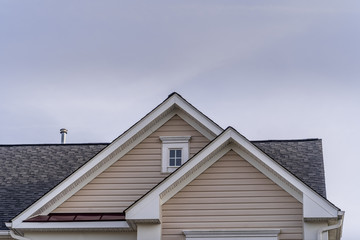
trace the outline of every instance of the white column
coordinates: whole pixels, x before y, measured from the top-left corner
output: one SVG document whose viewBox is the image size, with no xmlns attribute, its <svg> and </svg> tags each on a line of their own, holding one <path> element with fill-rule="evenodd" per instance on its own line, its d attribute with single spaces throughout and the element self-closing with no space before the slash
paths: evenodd
<svg viewBox="0 0 360 240">
<path fill-rule="evenodd" d="M 137 240 L 161 240 L 161 224 L 154 224 L 148 223 L 144 223 L 142 224 L 137 224 Z"/>
</svg>

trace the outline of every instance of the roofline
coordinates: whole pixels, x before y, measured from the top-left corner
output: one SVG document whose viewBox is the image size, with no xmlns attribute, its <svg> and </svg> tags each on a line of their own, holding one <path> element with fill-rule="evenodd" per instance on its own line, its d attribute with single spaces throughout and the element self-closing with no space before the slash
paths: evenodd
<svg viewBox="0 0 360 240">
<path fill-rule="evenodd" d="M 8 222 L 12 222 L 13 219 L 20 215 L 35 203 L 41 199 L 43 197 L 50 192 L 55 188 L 60 185 L 63 181 L 69 177 L 74 173 L 77 171 L 88 162 L 104 150 L 109 144 L 107 144 L 107 145 L 96 153 L 90 159 L 86 161 L 80 166 L 75 170 L 64 177 L 64 179 L 60 181 L 60 182 L 50 189 L 45 193 L 39 197 L 34 201 L 32 203 L 28 204 L 28 206 L 23 209 L 14 217 Z M 102 145 L 99 143 L 97 144 L 49 144 L 31 145 L 13 145 L 16 146 L 54 146 L 75 145 L 83 145 L 81 146 L 88 145 Z M 4 145 L 0 145 L 0 147 L 2 146 Z"/>
<path fill-rule="evenodd" d="M 130 211 L 132 216 L 128 219 L 137 219 L 138 216 L 134 217 L 140 212 L 134 208 L 138 207 L 143 208 L 138 204 L 143 204 L 142 202 L 146 201 L 152 193 L 156 195 L 155 191 L 164 191 L 169 187 L 176 181 L 176 177 L 173 179 L 178 173 L 184 169 L 186 169 L 188 165 L 194 165 L 194 163 L 190 164 L 195 158 L 197 162 L 199 157 L 199 156 L 203 155 L 206 151 L 211 150 L 210 148 L 220 144 L 224 143 L 230 139 L 238 143 L 243 142 L 245 149 L 251 153 L 249 154 L 255 154 L 254 157 L 259 159 L 266 165 L 270 163 L 271 164 L 267 166 L 277 166 L 277 169 L 273 169 L 276 173 L 283 177 L 289 184 L 293 184 L 293 188 L 294 187 L 307 196 L 307 201 L 313 201 L 319 206 L 320 206 L 318 201 L 325 201 L 322 203 L 327 203 L 327 206 L 320 208 L 328 214 L 333 214 L 341 210 L 328 200 L 319 194 L 302 181 L 287 169 L 281 165 L 261 150 L 245 137 L 232 127 L 227 127 L 225 130 L 203 148 L 183 165 L 164 179 L 158 184 L 142 196 L 136 201 L 132 204 L 126 209 L 124 211 L 126 216 Z M 252 150 L 246 147 L 247 144 L 252 145 Z M 315 197 L 315 199 L 310 199 L 309 196 Z M 184 171 L 191 171 L 189 169 Z M 222 141 L 218 143 L 217 141 Z M 262 159 L 267 160 L 263 161 Z M 165 186 L 169 184 L 169 186 Z M 222 140 L 220 139 L 225 138 Z M 259 153 L 260 155 L 256 154 Z M 171 181 L 168 183 L 166 182 Z"/>
<path fill-rule="evenodd" d="M 326 201 L 331 205 L 337 209 L 339 211 L 341 211 L 341 209 L 334 204 L 325 197 L 320 194 L 309 185 L 297 176 L 291 171 L 281 164 L 274 160 L 271 156 L 266 153 L 261 149 L 257 146 L 252 143 L 267 142 L 285 142 L 304 141 L 317 141 L 322 139 L 312 138 L 308 139 L 290 140 L 276 140 L 256 141 L 252 141 L 248 140 L 245 136 L 240 133 L 234 128 L 230 126 L 229 127 L 225 129 L 225 131 L 230 128 L 231 129 L 236 132 L 248 141 L 256 148 L 268 157 L 273 160 L 276 164 L 289 173 L 294 177 L 305 185 L 309 188 L 320 197 Z"/>
<path fill-rule="evenodd" d="M 169 93 L 168 97 L 155 107 L 143 117 L 130 127 L 126 130 L 119 136 L 113 140 L 110 144 L 111 144 L 122 137 L 123 136 L 127 133 L 131 131 L 137 125 L 158 109 L 158 108 L 174 96 L 178 96 L 180 98 L 184 101 L 196 111 L 197 111 L 201 114 L 208 120 L 217 127 L 223 131 L 223 128 L 221 127 L 211 119 L 208 117 L 202 112 L 195 107 L 185 99 L 179 94 L 176 92 L 174 92 L 170 94 Z"/>
<path fill-rule="evenodd" d="M 124 208 L 124 212 L 125 212 L 135 205 L 136 203 L 140 201 L 144 198 L 154 190 L 161 184 L 164 182 L 178 171 L 188 164 L 190 163 L 191 159 L 195 158 L 197 155 L 210 145 L 224 133 L 228 128 L 227 128 L 215 138 L 205 145 L 201 150 L 196 153 L 184 163 L 179 167 L 177 168 L 167 176 L 145 193 L 139 198 L 135 201 L 129 206 L 125 209 Z"/>
<path fill-rule="evenodd" d="M 0 144 L 0 147 L 12 147 L 31 146 L 64 146 L 69 145 L 73 146 L 80 145 L 109 145 L 112 143 L 110 142 L 97 142 L 95 143 L 68 143 L 64 144 L 58 143 L 43 143 L 37 144 L 39 143 L 21 144 Z M 254 143 L 258 143 L 277 142 L 298 142 L 317 141 L 322 141 L 322 139 L 320 138 L 307 138 L 305 139 L 280 139 L 260 140 L 249 140 L 250 142 Z"/>
<path fill-rule="evenodd" d="M 58 143 L 33 143 L 5 144 L 0 144 L 0 147 L 18 147 L 37 146 L 63 146 L 70 145 L 74 146 L 79 145 L 109 145 L 112 143 L 110 142 L 97 142 L 95 143 L 68 143 L 64 144 Z M 302 139 L 279 139 L 259 140 L 248 140 L 253 143 L 272 142 L 305 142 L 316 141 L 320 141 L 323 139 L 319 138 L 306 138 Z"/>
<path fill-rule="evenodd" d="M 222 131 L 225 129 L 223 128 L 215 122 L 201 111 L 198 109 L 184 98 L 179 94 L 176 92 L 171 93 L 168 97 L 169 98 L 173 96 L 173 95 L 177 95 L 179 97 L 189 105 L 194 108 L 194 109 L 200 113 L 211 122 L 218 127 Z M 220 131 L 219 135 L 221 133 Z"/>
<path fill-rule="evenodd" d="M 65 196 L 60 196 L 61 192 L 66 190 L 69 192 L 75 189 L 73 183 L 77 181 L 85 182 L 80 178 L 88 174 L 86 178 L 105 167 L 110 162 L 114 160 L 116 155 L 120 153 L 124 153 L 127 151 L 117 150 L 122 146 L 130 141 L 141 130 L 153 122 L 157 118 L 173 107 L 178 107 L 188 114 L 192 114 L 196 121 L 197 121 L 204 125 L 205 130 L 215 138 L 224 130 L 204 114 L 179 95 L 180 94 L 174 93 L 167 98 L 153 109 L 147 114 L 101 150 L 76 170 L 70 174 L 62 181 L 43 195 L 29 206 L 14 217 L 11 222 L 19 224 L 25 219 L 46 206 L 51 201 L 58 201 L 57 197 L 61 198 Z M 103 160 L 107 160 L 104 165 Z M 135 143 L 131 141 L 131 145 Z"/>
</svg>

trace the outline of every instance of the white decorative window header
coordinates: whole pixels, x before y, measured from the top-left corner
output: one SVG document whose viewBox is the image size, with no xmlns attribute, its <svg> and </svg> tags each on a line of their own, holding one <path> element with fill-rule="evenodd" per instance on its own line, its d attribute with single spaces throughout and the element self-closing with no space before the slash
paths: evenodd
<svg viewBox="0 0 360 240">
<path fill-rule="evenodd" d="M 161 140 L 163 144 L 172 143 L 188 143 L 191 138 L 191 136 L 160 136 L 160 140 Z"/>
<path fill-rule="evenodd" d="M 207 239 L 216 240 L 249 240 L 247 239 L 256 240 L 278 240 L 278 236 L 280 232 L 280 229 L 243 229 L 239 230 L 184 230 L 183 233 L 187 240 L 209 240 Z"/>
<path fill-rule="evenodd" d="M 160 140 L 162 141 L 162 172 L 172 172 L 179 167 L 188 160 L 189 156 L 189 142 L 191 138 L 191 136 L 160 136 Z"/>
</svg>

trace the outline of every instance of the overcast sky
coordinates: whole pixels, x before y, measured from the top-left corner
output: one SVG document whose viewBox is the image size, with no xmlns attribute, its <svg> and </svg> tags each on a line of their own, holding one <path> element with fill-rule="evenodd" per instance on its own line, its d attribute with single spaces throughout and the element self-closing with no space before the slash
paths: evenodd
<svg viewBox="0 0 360 240">
<path fill-rule="evenodd" d="M 159 104 L 174 90 L 222 127 L 233 126 L 250 140 L 317 138 L 323 139 L 328 199 L 346 212 L 343 240 L 358 240 L 358 217 L 360 213 L 359 173 L 360 93 L 360 1 L 275 1 L 271 0 L 257 1 L 210 1 L 171 1 L 51 0 L 35 1 L 0 0 L 0 144 L 60 143 L 59 129 L 63 127 L 69 129 L 68 142 L 80 143 L 97 142 L 110 142 Z"/>
</svg>

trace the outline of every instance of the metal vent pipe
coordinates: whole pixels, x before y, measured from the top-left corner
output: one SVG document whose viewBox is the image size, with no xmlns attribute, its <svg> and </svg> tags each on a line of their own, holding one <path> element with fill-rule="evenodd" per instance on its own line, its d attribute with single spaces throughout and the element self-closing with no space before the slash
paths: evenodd
<svg viewBox="0 0 360 240">
<path fill-rule="evenodd" d="M 61 144 L 65 144 L 66 142 L 66 137 L 68 130 L 64 128 L 62 128 L 61 130 L 60 128 L 61 140 Z"/>
</svg>

